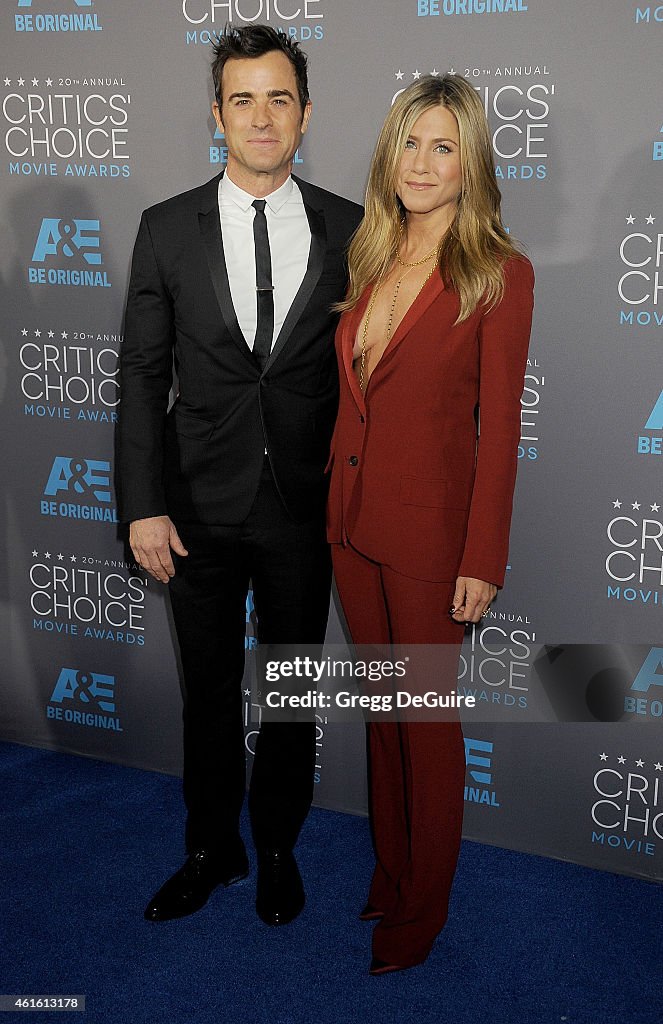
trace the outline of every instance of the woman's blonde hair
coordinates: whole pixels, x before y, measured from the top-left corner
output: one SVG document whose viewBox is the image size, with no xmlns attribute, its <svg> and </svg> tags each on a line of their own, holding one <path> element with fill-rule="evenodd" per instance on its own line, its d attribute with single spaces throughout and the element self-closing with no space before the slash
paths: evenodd
<svg viewBox="0 0 663 1024">
<path fill-rule="evenodd" d="M 350 285 L 347 297 L 336 309 L 353 309 L 367 285 L 385 276 L 398 249 L 405 215 L 403 206 L 396 192 L 400 162 L 408 138 L 418 118 L 429 109 L 441 104 L 453 113 L 458 123 L 462 180 L 462 189 L 456 214 L 441 243 L 439 267 L 446 286 L 456 291 L 461 299 L 458 323 L 468 318 L 481 301 L 490 309 L 500 301 L 504 289 L 503 266 L 506 259 L 520 253 L 517 244 L 510 237 L 501 222 L 501 195 L 496 179 L 488 124 L 480 98 L 474 88 L 458 75 L 448 73 L 442 77 L 425 76 L 405 89 L 396 99 L 380 133 L 371 164 L 365 199 L 365 216 L 354 236 L 348 253 Z"/>
</svg>

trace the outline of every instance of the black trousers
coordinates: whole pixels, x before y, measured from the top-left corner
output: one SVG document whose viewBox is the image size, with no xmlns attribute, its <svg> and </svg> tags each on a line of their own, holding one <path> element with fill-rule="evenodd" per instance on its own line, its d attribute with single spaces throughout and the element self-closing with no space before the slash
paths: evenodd
<svg viewBox="0 0 663 1024">
<path fill-rule="evenodd" d="M 331 581 L 331 564 L 322 511 L 306 523 L 295 523 L 283 507 L 266 458 L 261 481 L 251 512 L 241 525 L 229 526 L 177 522 L 176 526 L 189 556 L 175 558 L 176 573 L 168 584 L 184 674 L 184 761 L 183 792 L 187 809 L 186 844 L 188 853 L 200 846 L 219 848 L 235 843 L 246 786 L 246 772 L 241 685 L 244 669 L 247 589 L 252 580 L 259 644 L 323 644 L 327 624 Z M 249 806 L 255 846 L 292 849 L 312 802 L 315 759 L 315 727 L 312 723 L 262 723 L 256 743 L 249 795 Z"/>
</svg>

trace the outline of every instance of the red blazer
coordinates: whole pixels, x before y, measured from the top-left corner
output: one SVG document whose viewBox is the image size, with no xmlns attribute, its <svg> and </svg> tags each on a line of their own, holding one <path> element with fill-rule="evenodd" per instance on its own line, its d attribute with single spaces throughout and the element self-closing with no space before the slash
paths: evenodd
<svg viewBox="0 0 663 1024">
<path fill-rule="evenodd" d="M 488 313 L 476 309 L 470 318 L 454 327 L 459 308 L 458 294 L 446 290 L 438 273 L 427 282 L 398 327 L 362 394 L 352 367 L 353 344 L 372 289 L 368 288 L 356 307 L 342 317 L 335 335 L 340 374 L 340 403 L 328 467 L 331 471 L 327 532 L 330 543 L 351 543 L 361 553 L 406 575 L 428 581 L 455 581 L 458 574 L 504 585 L 520 429 L 520 407 L 532 317 L 534 272 L 527 258 L 511 258 L 505 266 L 505 291 L 501 303 Z"/>
</svg>

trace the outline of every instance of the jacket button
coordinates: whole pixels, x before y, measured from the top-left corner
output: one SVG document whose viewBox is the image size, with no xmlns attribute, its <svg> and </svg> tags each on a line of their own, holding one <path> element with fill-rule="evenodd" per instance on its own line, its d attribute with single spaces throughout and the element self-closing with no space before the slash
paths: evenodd
<svg viewBox="0 0 663 1024">
<path fill-rule="evenodd" d="M 363 424 L 365 421 L 364 415 L 360 414 L 360 422 Z"/>
<path fill-rule="evenodd" d="M 359 461 L 358 457 L 355 455 L 353 455 L 349 457 L 349 462 L 351 466 L 357 466 Z"/>
</svg>

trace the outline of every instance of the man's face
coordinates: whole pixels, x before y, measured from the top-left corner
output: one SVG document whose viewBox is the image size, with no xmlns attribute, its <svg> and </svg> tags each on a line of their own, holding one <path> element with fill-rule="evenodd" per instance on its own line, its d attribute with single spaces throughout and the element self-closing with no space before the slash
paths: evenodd
<svg viewBox="0 0 663 1024">
<path fill-rule="evenodd" d="M 228 153 L 227 172 L 234 183 L 252 194 L 265 195 L 279 187 L 289 175 L 294 154 L 308 125 L 311 109 L 310 101 L 302 113 L 294 68 L 288 58 L 280 51 L 272 51 L 258 58 L 230 59 L 225 65 L 222 76 L 222 109 L 215 103 L 212 108 L 218 128 L 224 134 Z"/>
</svg>

